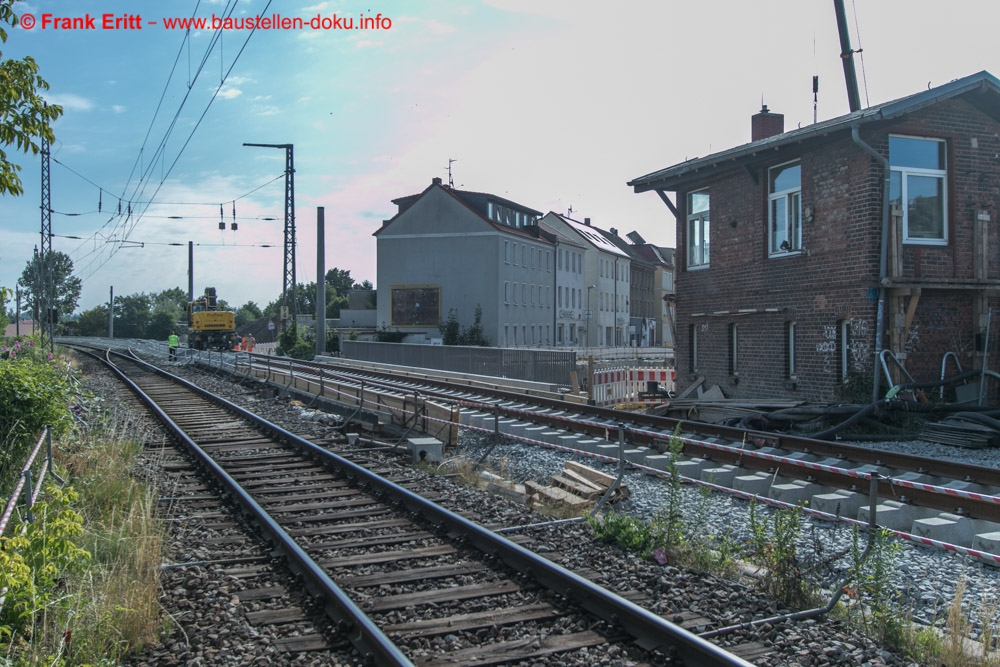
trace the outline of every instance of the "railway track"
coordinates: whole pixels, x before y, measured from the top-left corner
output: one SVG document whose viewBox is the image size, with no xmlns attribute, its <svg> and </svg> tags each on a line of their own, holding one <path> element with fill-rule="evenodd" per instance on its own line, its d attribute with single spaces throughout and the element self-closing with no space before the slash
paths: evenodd
<svg viewBox="0 0 1000 667">
<path fill-rule="evenodd" d="M 242 507 L 249 521 L 287 561 L 309 589 L 320 598 L 331 623 L 328 628 L 318 627 L 312 639 L 320 649 L 350 641 L 364 660 L 378 664 L 542 664 L 551 657 L 559 664 L 593 661 L 593 656 L 641 648 L 650 664 L 751 665 L 737 654 L 760 655 L 768 651 L 750 642 L 732 653 L 495 533 L 413 491 L 407 469 L 374 464 L 375 471 L 300 438 L 217 397 L 144 364 L 118 356 L 114 365 L 136 388 L 212 478 L 205 488 L 219 487 Z M 259 620 L 303 619 L 308 613 L 279 607 L 260 615 Z M 202 517 L 214 514 L 211 498 Z M 256 593 L 266 599 L 266 585 Z M 243 538 L 228 536 L 235 544 Z"/>
<path fill-rule="evenodd" d="M 319 393 L 377 411 L 384 408 L 381 396 L 417 396 L 457 407 L 462 428 L 499 434 L 517 441 L 576 452 L 609 462 L 624 456 L 630 466 L 663 476 L 670 459 L 663 455 L 674 432 L 684 444 L 684 458 L 676 466 L 686 482 L 783 507 L 798 507 L 811 516 L 850 523 L 865 529 L 875 523 L 906 541 L 970 556 L 989 565 L 1000 566 L 1000 470 L 991 468 L 800 437 L 631 413 L 568 402 L 554 395 L 479 382 L 444 380 L 431 374 L 389 372 L 337 364 L 286 361 L 250 356 L 232 373 L 253 376 L 287 389 L 302 386 L 305 392 Z M 405 411 L 398 419 L 398 426 L 412 428 L 410 417 Z M 623 437 L 622 447 L 614 436 L 620 425 Z"/>
</svg>

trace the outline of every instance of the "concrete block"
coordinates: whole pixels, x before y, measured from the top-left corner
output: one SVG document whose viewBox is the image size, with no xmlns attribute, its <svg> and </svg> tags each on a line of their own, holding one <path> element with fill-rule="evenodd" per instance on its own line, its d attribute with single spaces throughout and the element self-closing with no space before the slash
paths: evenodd
<svg viewBox="0 0 1000 667">
<path fill-rule="evenodd" d="M 726 464 L 718 467 L 705 468 L 700 471 L 700 480 L 704 482 L 726 487 L 731 487 L 734 479 L 740 469 L 735 466 Z"/>
<path fill-rule="evenodd" d="M 818 487 L 813 484 L 798 481 L 787 483 L 777 483 L 772 485 L 767 497 L 778 501 L 796 505 L 800 505 L 811 500 L 812 496 L 816 495 Z"/>
<path fill-rule="evenodd" d="M 642 465 L 662 471 L 668 470 L 670 462 L 670 456 L 659 454 L 647 454 L 642 462 Z"/>
<path fill-rule="evenodd" d="M 690 458 L 677 461 L 676 466 L 678 472 L 681 476 L 699 480 L 701 471 L 716 464 L 709 460 L 701 458 Z"/>
<path fill-rule="evenodd" d="M 596 446 L 594 453 L 596 455 L 617 460 L 619 455 L 620 447 L 616 444 L 601 444 Z"/>
<path fill-rule="evenodd" d="M 846 517 L 856 517 L 860 508 L 868 503 L 868 496 L 848 491 L 840 490 L 830 493 L 822 493 L 814 495 L 809 502 L 812 509 L 829 514 Z"/>
<path fill-rule="evenodd" d="M 767 496 L 773 479 L 773 475 L 765 473 L 756 473 L 749 475 L 741 475 L 735 476 L 732 483 L 732 487 L 737 490 L 746 493 Z"/>
<path fill-rule="evenodd" d="M 578 442 L 584 437 L 580 434 L 578 434 L 563 432 L 558 438 L 556 444 L 561 447 L 565 447 L 571 449 L 578 449 Z"/>
<path fill-rule="evenodd" d="M 524 433 L 520 434 L 524 437 L 534 441 L 540 441 L 544 442 L 542 439 L 542 434 L 550 430 L 548 426 L 543 426 L 531 425 L 524 429 Z"/>
<path fill-rule="evenodd" d="M 413 462 L 440 462 L 443 457 L 443 442 L 434 437 L 414 437 L 407 440 L 409 449 L 412 456 Z"/>
<path fill-rule="evenodd" d="M 968 518 L 946 513 L 941 513 L 937 515 L 920 519 L 914 521 L 910 532 L 916 536 L 966 547 L 971 547 L 973 536 L 972 526 Z"/>
<path fill-rule="evenodd" d="M 1000 555 L 1000 531 L 995 532 L 981 533 L 974 535 L 971 549 L 992 554 Z"/>
<path fill-rule="evenodd" d="M 637 463 L 641 464 L 649 452 L 654 451 L 648 448 L 642 447 L 637 448 L 626 448 L 624 451 L 625 460 L 632 463 Z"/>
<path fill-rule="evenodd" d="M 596 453 L 598 445 L 608 444 L 602 439 L 582 437 L 576 444 L 576 448 L 580 451 L 591 453 Z"/>
</svg>

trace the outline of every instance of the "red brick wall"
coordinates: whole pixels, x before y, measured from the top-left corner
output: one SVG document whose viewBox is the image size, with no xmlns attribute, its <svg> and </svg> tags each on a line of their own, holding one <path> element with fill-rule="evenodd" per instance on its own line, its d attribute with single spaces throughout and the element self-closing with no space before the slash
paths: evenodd
<svg viewBox="0 0 1000 667">
<path fill-rule="evenodd" d="M 709 269 L 686 271 L 686 192 L 678 192 L 677 355 L 678 387 L 682 392 L 698 374 L 706 376 L 705 388 L 717 383 L 729 397 L 835 401 L 842 377 L 839 342 L 840 323 L 845 321 L 852 332 L 849 369 L 870 375 L 873 370 L 878 292 L 883 180 L 881 165 L 843 131 L 801 156 L 792 147 L 770 152 L 755 167 L 756 180 L 743 168 L 708 174 L 690 190 L 709 187 L 711 196 L 711 256 Z M 986 210 L 990 215 L 990 278 L 1000 278 L 997 195 L 1000 190 L 1000 125 L 961 100 L 938 103 L 900 121 L 860 133 L 864 140 L 886 155 L 889 132 L 948 139 L 949 203 L 949 243 L 947 247 L 904 246 L 904 275 L 918 278 L 972 280 L 972 232 L 976 213 Z M 924 292 L 909 332 L 907 366 L 918 381 L 938 378 L 942 354 L 948 350 L 959 352 L 964 369 L 973 367 L 973 292 Z M 803 222 L 803 255 L 767 258 L 767 168 L 801 157 L 803 208 L 813 208 L 814 222 Z M 786 323 L 795 321 L 797 369 L 794 387 L 788 385 Z M 737 376 L 730 375 L 730 324 L 736 324 L 739 337 Z M 699 354 L 697 373 L 691 372 L 691 327 L 697 327 Z M 739 315 L 692 316 L 743 309 L 778 309 L 774 312 Z M 885 313 L 887 330 L 895 313 Z"/>
</svg>

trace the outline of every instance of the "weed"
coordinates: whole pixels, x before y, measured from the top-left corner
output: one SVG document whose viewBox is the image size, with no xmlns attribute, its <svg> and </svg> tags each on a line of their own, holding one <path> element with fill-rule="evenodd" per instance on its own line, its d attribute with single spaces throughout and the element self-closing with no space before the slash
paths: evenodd
<svg viewBox="0 0 1000 667">
<path fill-rule="evenodd" d="M 797 542 L 801 533 L 802 512 L 799 508 L 780 509 L 775 512 L 770 526 L 759 518 L 755 501 L 750 502 L 749 526 L 750 536 L 748 546 L 750 561 L 762 568 L 762 583 L 769 594 L 793 607 L 800 607 L 812 601 L 814 593 L 800 567 L 797 552 Z"/>
</svg>

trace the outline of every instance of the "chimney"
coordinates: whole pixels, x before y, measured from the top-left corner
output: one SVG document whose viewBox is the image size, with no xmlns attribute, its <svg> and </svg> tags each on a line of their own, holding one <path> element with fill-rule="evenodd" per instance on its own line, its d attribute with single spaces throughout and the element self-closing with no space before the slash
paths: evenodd
<svg viewBox="0 0 1000 667">
<path fill-rule="evenodd" d="M 613 227 L 609 230 L 612 235 L 617 237 L 618 235 L 618 230 L 615 228 Z"/>
<path fill-rule="evenodd" d="M 783 133 L 784 118 L 783 114 L 775 114 L 770 112 L 766 105 L 762 105 L 761 111 L 751 117 L 752 132 L 751 141 L 755 142 L 776 135 Z"/>
<path fill-rule="evenodd" d="M 432 184 L 437 185 L 442 185 L 442 179 L 439 177 L 434 177 L 432 180 Z"/>
<path fill-rule="evenodd" d="M 591 224 L 591 220 L 589 217 L 585 217 L 584 220 L 584 224 L 588 226 L 592 225 Z"/>
</svg>

